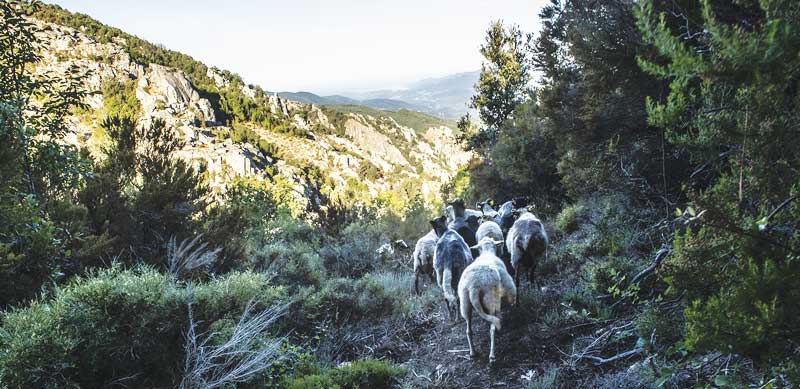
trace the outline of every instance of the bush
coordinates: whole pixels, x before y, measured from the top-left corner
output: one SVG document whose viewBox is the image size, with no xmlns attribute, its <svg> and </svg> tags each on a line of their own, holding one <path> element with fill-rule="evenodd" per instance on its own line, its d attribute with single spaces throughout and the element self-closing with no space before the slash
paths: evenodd
<svg viewBox="0 0 800 389">
<path fill-rule="evenodd" d="M 679 341 L 683 338 L 684 319 L 682 312 L 679 308 L 664 308 L 655 303 L 651 303 L 636 317 L 636 328 L 639 338 L 643 340 L 646 346 L 657 352 L 664 348 L 672 345 Z M 655 345 L 650 341 L 655 339 Z M 651 338 L 654 333 L 655 337 Z"/>
<path fill-rule="evenodd" d="M 394 313 L 401 304 L 398 298 L 371 277 L 366 277 L 356 280 L 341 278 L 336 278 L 325 281 L 317 292 L 311 292 L 307 290 L 301 294 L 300 321 L 318 322 L 324 319 L 329 319 L 337 323 L 366 319 L 375 319 Z"/>
<path fill-rule="evenodd" d="M 558 215 L 555 222 L 557 230 L 563 233 L 571 233 L 578 229 L 579 225 L 578 220 L 579 215 L 584 212 L 584 206 L 581 204 L 576 204 L 565 207 Z"/>
<path fill-rule="evenodd" d="M 796 262 L 780 264 L 769 261 L 760 264 L 751 259 L 743 269 L 737 269 L 736 283 L 723 288 L 715 295 L 705 300 L 694 300 L 686 310 L 686 346 L 692 350 L 722 350 L 726 352 L 742 354 L 760 361 L 777 361 L 796 352 L 792 342 L 785 341 L 797 328 L 796 320 L 800 315 L 800 305 L 795 303 L 800 300 L 800 265 Z"/>
<path fill-rule="evenodd" d="M 369 272 L 376 269 L 379 265 L 376 251 L 386 240 L 383 233 L 383 226 L 374 222 L 355 222 L 348 225 L 338 233 L 336 237 L 329 239 L 322 248 L 321 254 L 324 258 L 326 268 L 341 276 L 348 277 L 360 277 Z"/>
<path fill-rule="evenodd" d="M 391 366 L 388 362 L 369 359 L 344 364 L 336 368 L 323 370 L 315 374 L 311 374 L 296 378 L 285 380 L 280 386 L 289 389 L 317 389 L 340 388 L 344 389 L 355 388 L 389 388 L 396 384 L 404 370 L 400 368 Z"/>
<path fill-rule="evenodd" d="M 132 386 L 168 386 L 177 384 L 184 359 L 183 333 L 188 329 L 188 303 L 192 303 L 196 321 L 203 324 L 197 331 L 204 331 L 213 326 L 217 329 L 234 325 L 247 302 L 253 300 L 262 308 L 284 298 L 284 290 L 270 286 L 266 276 L 253 273 L 233 273 L 223 278 L 189 287 L 178 284 L 175 280 L 148 267 L 126 270 L 114 266 L 75 280 L 57 292 L 53 299 L 36 301 L 29 308 L 13 310 L 5 314 L 0 332 L 0 381 L 11 387 L 49 386 L 56 387 L 80 386 L 89 387 L 105 386 L 121 377 L 128 377 L 126 383 Z"/>
<path fill-rule="evenodd" d="M 133 80 L 128 80 L 121 82 L 114 80 L 104 82 L 102 86 L 103 106 L 103 118 L 114 117 L 123 117 L 135 121 L 138 117 L 141 110 L 141 105 L 136 96 L 136 82 Z"/>
<path fill-rule="evenodd" d="M 610 257 L 608 260 L 589 266 L 588 269 L 590 275 L 589 282 L 589 287 L 594 293 L 604 295 L 620 289 L 626 286 L 633 275 L 635 267 L 629 260 L 619 257 Z"/>
</svg>

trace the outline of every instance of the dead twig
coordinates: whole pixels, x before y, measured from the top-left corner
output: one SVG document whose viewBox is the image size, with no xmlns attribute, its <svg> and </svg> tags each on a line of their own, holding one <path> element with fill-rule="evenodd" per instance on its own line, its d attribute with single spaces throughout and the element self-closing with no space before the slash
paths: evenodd
<svg viewBox="0 0 800 389">
<path fill-rule="evenodd" d="M 642 353 L 645 349 L 641 347 L 637 347 L 637 348 L 630 350 L 624 352 L 608 358 L 603 358 L 590 355 L 582 355 L 579 359 L 589 359 L 595 361 L 594 364 L 597 366 L 608 363 L 623 359 Z"/>
<path fill-rule="evenodd" d="M 427 380 L 431 383 L 433 384 L 433 380 L 430 378 L 426 376 L 422 376 L 418 374 L 412 369 L 411 370 L 415 377 L 419 378 L 423 378 Z"/>
</svg>

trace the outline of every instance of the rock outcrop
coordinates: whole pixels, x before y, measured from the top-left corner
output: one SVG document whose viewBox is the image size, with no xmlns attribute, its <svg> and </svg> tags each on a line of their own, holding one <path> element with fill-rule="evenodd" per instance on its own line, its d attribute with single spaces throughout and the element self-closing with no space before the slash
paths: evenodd
<svg viewBox="0 0 800 389">
<path fill-rule="evenodd" d="M 291 182 L 295 193 L 314 196 L 303 177 L 309 167 L 314 167 L 328 178 L 325 190 L 331 194 L 355 190 L 366 198 L 394 190 L 410 180 L 428 200 L 437 197 L 440 186 L 471 158 L 456 144 L 453 130 L 448 127 L 433 127 L 421 132 L 401 125 L 391 118 L 349 113 L 337 130 L 328 111 L 319 107 L 283 99 L 275 95 L 263 95 L 260 89 L 245 85 L 240 87 L 243 95 L 259 104 L 264 104 L 276 120 L 311 135 L 305 136 L 262 128 L 257 124 L 244 124 L 261 137 L 258 146 L 243 142 L 234 143 L 230 137 L 232 129 L 221 124 L 224 114 L 215 110 L 210 101 L 202 97 L 187 75 L 179 70 L 153 63 L 143 64 L 134 62 L 124 48 L 124 41 L 99 43 L 80 31 L 58 25 L 39 23 L 45 27 L 43 59 L 36 70 L 43 72 L 66 72 L 72 66 L 87 74 L 83 84 L 88 91 L 101 91 L 105 82 L 135 83 L 135 95 L 141 106 L 138 125 L 145 126 L 158 118 L 185 140 L 185 147 L 175 155 L 206 168 L 213 187 L 223 192 L 227 182 L 236 177 L 247 177 L 260 180 L 280 176 Z M 66 138 L 79 146 L 90 146 L 98 140 L 93 135 L 102 117 L 103 99 L 101 92 L 88 95 L 85 102 L 92 108 L 89 116 L 70 119 L 72 133 Z M 220 91 L 235 84 L 219 69 L 209 68 L 206 74 Z M 265 142 L 280 151 L 274 155 L 265 155 L 261 145 Z M 380 173 L 365 176 L 363 168 L 367 164 L 377 167 Z M 297 201 L 315 201 L 299 197 Z"/>
</svg>

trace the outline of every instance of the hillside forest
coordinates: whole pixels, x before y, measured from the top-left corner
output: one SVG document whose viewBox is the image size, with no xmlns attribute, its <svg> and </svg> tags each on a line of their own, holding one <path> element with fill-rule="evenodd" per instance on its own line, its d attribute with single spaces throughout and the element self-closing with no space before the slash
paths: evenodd
<svg viewBox="0 0 800 389">
<path fill-rule="evenodd" d="M 800 2 L 789 0 L 607 0 L 554 0 L 538 11 L 542 30 L 530 34 L 500 20 L 489 25 L 479 50 L 485 60 L 470 105 L 478 115 L 459 119 L 458 142 L 471 156 L 432 199 L 421 194 L 427 175 L 400 181 L 392 195 L 369 196 L 366 186 L 353 183 L 345 197 L 323 189 L 327 173 L 309 163 L 296 172 L 310 201 L 298 203 L 291 184 L 270 171 L 262 181 L 236 176 L 215 190 L 206 170 L 176 156 L 187 141 L 163 120 L 144 122 L 133 83 L 105 84 L 101 91 L 85 89 L 87 74 L 74 67 L 59 75 L 34 71 L 43 59 L 45 23 L 77 29 L 97 42 L 115 42 L 144 68 L 167 67 L 181 71 L 228 128 L 220 137 L 234 144 L 249 144 L 271 160 L 291 160 L 293 150 L 265 140 L 272 134 L 300 139 L 323 135 L 347 137 L 345 122 L 357 115 L 371 115 L 377 129 L 390 121 L 419 129 L 448 123 L 411 111 L 386 112 L 359 106 L 324 107 L 330 123 L 304 127 L 269 110 L 270 100 L 259 87 L 247 98 L 241 77 L 221 71 L 235 87 L 220 88 L 202 63 L 54 5 L 18 0 L 0 2 L 0 388 L 116 387 L 255 388 L 523 387 L 528 388 L 791 388 L 800 386 L 800 133 Z M 69 142 L 72 119 L 96 114 L 100 141 L 89 150 Z M 529 271 L 516 265 L 532 250 L 513 243 L 525 224 L 536 226 L 538 248 Z M 502 229 L 494 243 L 468 248 L 494 219 Z M 365 163 L 358 174 L 366 180 L 390 180 L 388 169 Z M 422 269 L 418 247 L 431 240 L 431 268 Z M 97 93 L 105 97 L 99 111 L 86 104 Z M 479 266 L 499 278 L 472 276 Z M 487 289 L 472 289 L 470 282 L 487 282 Z M 444 249 L 450 240 L 467 251 Z M 463 312 L 473 310 L 470 326 Z"/>
</svg>

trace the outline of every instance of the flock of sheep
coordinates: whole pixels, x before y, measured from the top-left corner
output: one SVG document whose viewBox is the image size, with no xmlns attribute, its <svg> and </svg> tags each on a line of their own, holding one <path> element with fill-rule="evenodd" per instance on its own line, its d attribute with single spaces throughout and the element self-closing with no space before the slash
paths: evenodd
<svg viewBox="0 0 800 389">
<path fill-rule="evenodd" d="M 548 239 L 542 222 L 527 209 L 524 199 L 516 198 L 495 209 L 493 201 L 489 200 L 476 204 L 479 210 L 467 209 L 460 198 L 450 202 L 447 208 L 447 217 L 443 216 L 430 221 L 433 229 L 417 241 L 413 255 L 415 278 L 415 291 L 419 294 L 419 279 L 426 273 L 443 291 L 448 313 L 457 306 L 467 325 L 466 331 L 471 357 L 476 356 L 472 342 L 471 317 L 473 310 L 481 317 L 490 323 L 490 363 L 495 362 L 494 333 L 502 327 L 499 315 L 502 301 L 518 303 L 519 278 L 522 273 L 527 273 L 530 283 L 534 282 L 534 270 L 540 258 L 546 255 Z"/>
</svg>

